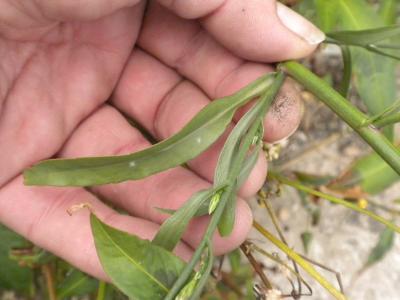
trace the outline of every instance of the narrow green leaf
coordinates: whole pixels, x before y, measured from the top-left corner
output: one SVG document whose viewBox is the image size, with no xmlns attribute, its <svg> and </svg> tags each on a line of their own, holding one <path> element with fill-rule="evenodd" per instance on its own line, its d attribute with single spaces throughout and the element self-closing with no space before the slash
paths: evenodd
<svg viewBox="0 0 400 300">
<path fill-rule="evenodd" d="M 60 284 L 57 288 L 56 292 L 57 296 L 57 299 L 61 299 L 68 298 L 74 296 L 80 296 L 94 292 L 97 288 L 98 284 L 98 281 L 91 277 L 81 272 L 76 269 L 72 269 L 66 276 L 64 280 Z"/>
<path fill-rule="evenodd" d="M 244 115 L 239 121 L 229 135 L 220 154 L 215 172 L 214 179 L 214 183 L 218 185 L 231 179 L 235 178 L 238 174 L 233 174 L 232 170 L 236 162 L 237 154 L 241 145 L 242 138 L 247 134 L 249 129 L 260 117 L 260 115 L 265 104 L 266 97 L 262 96 L 264 97 Z M 249 147 L 259 126 L 257 122 L 255 130 L 253 128 L 253 134 L 250 138 Z"/>
<path fill-rule="evenodd" d="M 367 107 L 370 114 L 375 115 L 382 112 L 396 100 L 396 87 L 395 64 L 393 60 L 389 58 L 377 55 L 365 49 L 357 47 L 351 49 L 353 65 L 354 83 L 363 101 Z M 387 33 L 383 33 L 379 30 L 386 24 L 365 0 L 331 0 L 336 3 L 338 12 L 340 15 L 340 28 L 347 31 L 354 31 L 353 38 L 355 34 L 358 42 L 365 41 L 369 42 L 374 41 L 378 38 L 393 36 L 399 29 L 392 27 Z M 393 139 L 393 126 L 388 126 L 383 131 L 387 138 Z M 364 30 L 378 31 L 376 35 L 372 38 L 368 37 L 370 33 L 359 34 Z M 347 41 L 350 42 L 352 38 L 347 36 Z"/>
<path fill-rule="evenodd" d="M 236 249 L 227 254 L 227 256 L 229 260 L 230 266 L 233 273 L 238 273 L 240 269 L 241 265 L 241 253 L 239 249 L 240 248 Z"/>
<path fill-rule="evenodd" d="M 306 254 L 308 253 L 309 249 L 311 243 L 313 238 L 313 234 L 309 231 L 303 231 L 305 232 L 301 233 L 301 238 L 303 247 Z"/>
<path fill-rule="evenodd" d="M 212 247 L 210 243 L 208 243 L 208 245 L 206 249 L 205 257 L 201 263 L 200 269 L 195 276 L 197 275 L 193 292 L 192 292 L 190 297 L 186 298 L 187 299 L 194 300 L 199 298 L 206 284 L 213 267 L 214 257 L 212 253 Z M 185 300 L 185 298 L 183 298 L 179 300 Z"/>
<path fill-rule="evenodd" d="M 364 269 L 382 260 L 387 253 L 393 248 L 394 242 L 394 231 L 386 227 L 381 233 L 380 235 L 377 243 L 369 255 L 365 265 L 363 268 Z"/>
<path fill-rule="evenodd" d="M 390 58 L 396 60 L 400 60 L 400 53 L 397 51 L 396 50 L 397 54 L 392 52 L 394 52 L 395 51 L 385 50 L 381 50 L 384 49 L 395 49 L 393 45 L 368 45 L 368 46 L 364 48 L 372 52 L 373 53 L 378 54 L 387 58 Z"/>
<path fill-rule="evenodd" d="M 162 247 L 167 250 L 172 251 L 180 240 L 187 226 L 190 221 L 195 215 L 200 207 L 216 193 L 224 187 L 222 186 L 219 187 L 200 191 L 196 193 L 179 209 L 170 216 L 167 220 L 163 222 L 157 234 L 152 241 L 153 244 Z"/>
<path fill-rule="evenodd" d="M 341 50 L 343 63 L 343 74 L 339 89 L 340 94 L 344 97 L 347 98 L 350 89 L 352 74 L 352 64 L 351 53 L 349 47 L 345 46 L 341 46 Z"/>
<path fill-rule="evenodd" d="M 306 185 L 313 186 L 317 186 L 317 187 L 325 185 L 332 181 L 335 177 L 331 176 L 323 175 L 317 175 L 309 173 L 297 171 L 293 171 L 297 179 L 301 182 Z"/>
<path fill-rule="evenodd" d="M 245 181 L 246 181 L 257 162 L 262 148 L 262 143 L 258 143 L 251 152 L 249 156 L 245 160 L 239 175 L 238 178 L 237 183 L 238 187 L 241 187 Z"/>
<path fill-rule="evenodd" d="M 238 108 L 264 91 L 273 81 L 275 73 L 263 76 L 235 94 L 212 102 L 197 114 L 183 129 L 173 136 L 153 146 L 141 151 L 127 155 L 110 157 L 94 157 L 70 159 L 57 159 L 41 162 L 24 172 L 25 184 L 32 185 L 77 186 L 87 186 L 123 182 L 121 181 L 140 179 L 177 166 L 197 156 L 215 142 L 224 131 Z"/>
<path fill-rule="evenodd" d="M 383 41 L 400 35 L 400 25 L 390 25 L 392 26 L 387 26 L 369 29 L 361 30 L 352 30 L 332 32 L 328 33 L 327 36 L 336 40 L 343 44 L 347 45 L 351 45 L 364 47 L 368 45 Z"/>
<path fill-rule="evenodd" d="M 388 125 L 392 125 L 400 122 L 400 112 L 396 113 L 394 113 L 380 119 L 374 122 L 373 121 L 373 125 L 377 127 L 377 128 L 384 127 Z"/>
<path fill-rule="evenodd" d="M 135 299 L 148 300 L 164 299 L 169 290 L 185 266 L 185 263 L 168 251 L 145 240 L 113 228 L 101 222 L 95 215 L 91 215 L 91 225 L 97 252 L 101 263 L 105 271 L 112 280 L 115 285 L 129 297 Z"/>
<path fill-rule="evenodd" d="M 376 115 L 369 117 L 365 125 L 366 126 L 373 124 L 376 126 L 376 124 L 380 122 L 381 120 L 391 116 L 391 115 L 395 114 L 399 111 L 400 107 L 400 100 L 395 100 L 391 105 L 387 107 L 380 113 Z"/>
<path fill-rule="evenodd" d="M 329 187 L 334 190 L 345 191 L 351 189 L 359 188 L 361 193 L 376 194 L 381 192 L 400 179 L 400 177 L 377 153 L 371 153 L 356 160 L 343 175 L 333 182 Z"/>
<path fill-rule="evenodd" d="M 29 294 L 33 281 L 33 273 L 31 269 L 19 266 L 17 262 L 9 258 L 9 253 L 12 248 L 26 246 L 27 244 L 26 240 L 12 231 L 8 229 L 4 226 L 0 224 L 0 289 L 11 289 L 23 294 Z"/>
<path fill-rule="evenodd" d="M 236 209 L 236 193 L 240 186 L 238 184 L 238 176 L 240 176 L 241 168 L 244 162 L 246 153 L 248 152 L 253 139 L 261 123 L 261 120 L 255 121 L 255 120 L 260 117 L 262 106 L 265 99 L 261 99 L 257 104 L 242 117 L 229 136 L 220 154 L 214 178 L 215 183 L 225 180 L 230 183 L 230 188 L 221 196 L 227 198 L 228 200 L 218 226 L 219 231 L 222 236 L 228 236 L 231 232 L 234 226 Z"/>
<path fill-rule="evenodd" d="M 191 259 L 171 288 L 164 300 L 174 300 L 182 288 L 187 283 L 193 269 L 199 261 L 200 258 L 206 248 L 209 247 L 209 242 L 220 222 L 227 206 L 231 206 L 229 202 L 233 197 L 236 191 L 236 186 L 237 178 L 239 175 L 248 150 L 244 147 L 245 151 L 239 151 L 236 157 L 235 162 L 232 166 L 231 173 L 229 174 L 226 187 L 220 198 L 219 203 L 212 215 L 206 231 L 204 234 L 203 238 L 195 251 Z M 272 98 L 274 98 L 282 83 L 284 78 L 283 72 L 279 72 L 270 88 L 264 93 L 262 97 L 255 106 L 262 101 L 263 98 L 268 98 L 270 93 Z M 244 117 L 248 117 L 248 112 Z M 219 182 L 225 183 L 225 181 L 223 180 Z M 254 136 L 253 134 L 250 144 Z M 225 166 L 229 167 L 229 163 Z M 253 109 L 249 110 L 253 112 Z"/>
<path fill-rule="evenodd" d="M 214 180 L 217 185 L 220 182 L 227 182 L 235 184 L 230 191 L 229 199 L 225 208 L 218 227 L 219 231 L 222 236 L 226 236 L 230 234 L 234 226 L 236 209 L 236 192 L 238 188 L 237 179 L 243 166 L 244 161 L 252 143 L 254 137 L 262 125 L 262 121 L 264 117 L 275 98 L 280 88 L 283 83 L 284 77 L 283 73 L 278 73 L 275 80 L 261 98 L 240 120 L 232 131 L 225 143 L 220 155 L 215 173 Z"/>
</svg>

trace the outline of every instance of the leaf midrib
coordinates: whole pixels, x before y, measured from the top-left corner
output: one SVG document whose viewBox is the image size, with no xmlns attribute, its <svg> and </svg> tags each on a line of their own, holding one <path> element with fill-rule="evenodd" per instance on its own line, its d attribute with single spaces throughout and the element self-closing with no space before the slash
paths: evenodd
<svg viewBox="0 0 400 300">
<path fill-rule="evenodd" d="M 130 261 L 148 277 L 157 284 L 165 290 L 165 292 L 168 292 L 169 291 L 168 287 L 167 287 L 151 274 L 148 272 L 139 264 L 132 258 L 128 255 L 128 253 L 121 248 L 112 238 L 108 233 L 101 222 L 98 221 L 97 223 L 99 224 L 101 229 L 103 232 L 109 239 L 116 248 L 123 254 L 127 257 L 129 261 Z"/>
</svg>

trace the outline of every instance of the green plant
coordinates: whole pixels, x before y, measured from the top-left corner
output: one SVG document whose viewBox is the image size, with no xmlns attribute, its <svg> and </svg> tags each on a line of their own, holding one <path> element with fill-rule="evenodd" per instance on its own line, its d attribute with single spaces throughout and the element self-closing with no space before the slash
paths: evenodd
<svg viewBox="0 0 400 300">
<path fill-rule="evenodd" d="M 374 80 L 393 86 L 393 67 L 389 59 L 398 59 L 397 47 L 392 41 L 400 34 L 400 26 L 391 25 L 392 14 L 389 8 L 394 2 L 386 1 L 380 13 L 385 16 L 381 21 L 371 24 L 370 17 L 373 13 L 368 6 L 366 13 L 355 18 L 357 22 L 341 24 L 346 30 L 330 32 L 326 43 L 341 45 L 345 64 L 343 80 L 339 92 L 302 65 L 293 61 L 279 63 L 277 72 L 262 77 L 235 94 L 212 102 L 198 114 L 179 132 L 170 138 L 142 151 L 124 156 L 47 160 L 25 171 L 25 183 L 29 185 L 74 186 L 89 186 L 140 179 L 182 164 L 202 153 L 222 135 L 238 109 L 252 100 L 256 100 L 252 108 L 244 115 L 231 132 L 221 153 L 215 173 L 215 180 L 212 188 L 195 193 L 178 211 L 161 210 L 170 216 L 163 224 L 153 241 L 146 241 L 110 227 L 97 218 L 95 211 L 91 216 L 92 229 L 100 261 L 115 285 L 129 297 L 141 299 L 194 299 L 199 297 L 208 281 L 215 259 L 212 253 L 212 236 L 217 229 L 224 237 L 231 233 L 234 222 L 236 192 L 255 164 L 258 153 L 262 147 L 262 121 L 287 75 L 293 78 L 318 98 L 354 130 L 376 152 L 375 157 L 397 177 L 400 173 L 400 151 L 393 143 L 393 124 L 399 120 L 397 107 L 393 102 L 395 98 L 392 87 L 371 93 L 365 79 L 361 74 L 367 71 L 375 75 Z M 191 260 L 187 264 L 172 253 L 193 216 L 211 215 L 209 225 Z M 393 231 L 400 232 L 399 227 L 372 212 L 347 201 L 315 190 L 295 180 L 291 180 L 275 172 L 269 172 L 270 179 L 342 205 L 367 215 L 391 229 L 385 232 L 383 244 L 391 244 Z M 298 275 L 297 264 L 301 267 L 338 299 L 345 299 L 343 293 L 334 287 L 297 253 L 288 247 L 283 237 L 277 238 L 256 222 L 255 227 L 271 242 L 276 245 L 295 262 L 292 271 Z M 78 294 L 76 285 L 80 286 L 82 293 L 93 290 L 94 282 L 83 274 L 73 271 L 57 290 L 58 297 L 68 297 L 69 287 L 74 286 L 74 295 Z M 315 11 L 322 12 L 318 15 L 325 29 L 331 31 L 337 25 L 337 15 L 332 13 L 333 9 L 332 2 L 325 4 L 321 1 L 315 1 Z M 357 85 L 370 115 L 364 114 L 345 98 L 349 89 L 353 71 L 357 77 Z M 361 1 L 338 1 L 341 10 L 353 13 L 365 11 Z M 103 282 L 99 288 L 98 299 L 105 299 L 107 287 Z M 370 264 L 382 256 L 382 245 L 378 254 L 371 254 Z M 385 126 L 385 130 L 379 131 L 375 126 Z M 383 101 L 374 101 L 378 94 Z M 30 272 L 23 272 L 23 276 L 31 276 Z M 25 293 L 30 287 L 20 287 Z M 299 282 L 305 282 L 299 274 Z M 379 28 L 367 29 L 370 25 Z M 390 43 L 382 43 L 388 39 Z"/>
</svg>

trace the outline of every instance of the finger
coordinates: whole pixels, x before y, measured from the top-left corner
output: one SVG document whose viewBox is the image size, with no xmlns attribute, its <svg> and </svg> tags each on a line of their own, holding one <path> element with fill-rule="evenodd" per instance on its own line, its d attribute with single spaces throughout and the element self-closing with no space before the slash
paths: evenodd
<svg viewBox="0 0 400 300">
<path fill-rule="evenodd" d="M 77 211 L 70 217 L 66 211 L 74 205 L 89 203 L 96 215 L 104 222 L 119 229 L 136 235 L 144 239 L 152 239 L 159 227 L 156 223 L 138 218 L 120 215 L 102 203 L 92 194 L 82 188 L 48 188 L 28 187 L 23 185 L 23 180 L 20 175 L 0 190 L 0 220 L 7 226 L 25 237 L 36 245 L 49 251 L 62 258 L 83 271 L 103 280 L 108 280 L 98 260 L 91 230 L 88 210 Z M 193 252 L 187 245 L 180 243 L 176 249 L 176 253 L 187 261 Z"/>
<path fill-rule="evenodd" d="M 181 78 L 171 69 L 162 64 L 157 60 L 140 50 L 135 50 L 131 57 L 112 99 L 113 104 L 125 113 L 141 123 L 151 133 L 159 139 L 165 139 L 176 133 L 185 125 L 204 107 L 210 102 L 209 98 L 193 84 Z M 215 167 L 220 153 L 228 134 L 228 132 L 213 145 L 201 155 L 187 164 L 198 174 L 210 181 L 213 180 Z M 240 191 L 240 195 L 247 197 L 254 195 L 262 185 L 265 179 L 266 171 L 266 159 L 261 155 L 256 165 Z"/>
<path fill-rule="evenodd" d="M 148 10 L 138 42 L 141 47 L 164 63 L 195 83 L 212 99 L 218 98 L 231 94 L 262 75 L 273 70 L 271 67 L 263 64 L 246 62 L 234 55 L 219 44 L 194 21 L 184 20 L 167 11 L 163 8 L 153 4 Z M 265 120 L 265 124 L 271 127 L 265 126 L 265 138 L 267 142 L 274 142 L 283 138 L 296 130 L 301 118 L 301 103 L 299 94 L 292 83 L 287 83 L 281 93 L 279 98 Z M 145 84 L 150 86 L 156 75 L 149 76 L 150 71 L 146 75 L 149 82 Z M 135 104 L 140 109 L 142 101 L 138 100 Z M 130 70 L 126 69 L 125 73 Z"/>
<path fill-rule="evenodd" d="M 32 54 L 29 46 L 15 43 L 5 45 L 4 64 L 4 73 L 0 71 L 0 81 L 8 82 L 11 77 L 7 91 L 7 96 L 3 104 L 0 120 L 0 187 L 28 166 L 40 160 L 51 157 L 57 152 L 76 126 L 97 107 L 108 99 L 134 43 L 139 26 L 142 9 L 128 9 L 119 12 L 111 16 L 79 27 L 80 33 L 71 44 L 56 40 L 53 34 L 55 45 L 47 46 L 45 40 Z M 16 53 L 20 53 L 25 60 L 21 62 L 17 59 Z M 65 24 L 63 28 L 67 31 L 69 25 Z"/>
<path fill-rule="evenodd" d="M 310 54 L 325 37 L 323 33 L 307 20 L 282 4 L 274 0 L 256 0 L 246 1 L 224 0 L 209 0 L 205 1 L 191 0 L 160 0 L 159 2 L 183 18 L 201 18 L 202 25 L 222 44 L 238 55 L 246 59 L 270 62 L 304 57 Z"/>
<path fill-rule="evenodd" d="M 111 201 L 136 216 L 160 223 L 169 216 L 159 212 L 156 208 L 177 209 L 196 192 L 202 189 L 210 187 L 210 184 L 185 168 L 178 167 L 137 181 L 129 181 L 119 184 L 106 185 L 93 188 L 94 192 Z M 60 155 L 64 157 L 110 155 L 130 153 L 149 146 L 149 144 L 137 130 L 130 126 L 120 113 L 113 108 L 105 106 L 99 110 L 84 122 L 80 126 L 67 143 Z M 227 238 L 222 238 L 217 235 L 214 239 L 214 247 L 217 254 L 225 253 L 237 247 L 246 237 L 252 223 L 251 211 L 248 206 L 243 200 L 239 200 L 237 208 L 236 221 L 232 234 Z M 198 228 L 196 232 L 204 232 L 208 217 L 194 220 L 191 228 Z M 192 237 L 193 232 L 188 230 L 183 238 L 192 246 L 196 248 L 198 240 Z"/>
</svg>

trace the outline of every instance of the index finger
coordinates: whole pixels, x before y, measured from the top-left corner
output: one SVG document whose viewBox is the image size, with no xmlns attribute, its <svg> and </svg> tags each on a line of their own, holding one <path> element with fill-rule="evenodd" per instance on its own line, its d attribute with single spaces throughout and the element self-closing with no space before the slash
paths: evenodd
<svg viewBox="0 0 400 300">
<path fill-rule="evenodd" d="M 160 3 L 173 11 L 180 16 L 186 18 L 200 18 L 202 24 L 210 34 L 231 51 L 243 58 L 266 62 L 273 62 L 304 57 L 310 54 L 325 37 L 323 33 L 311 23 L 297 13 L 275 0 L 252 0 L 246 1 L 224 0 L 207 0 L 203 1 L 193 0 L 159 0 Z"/>
</svg>

